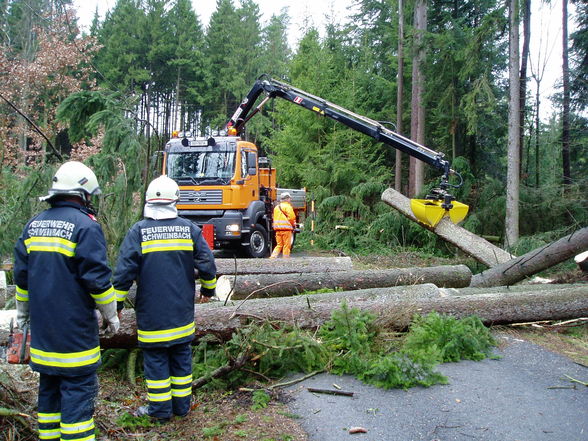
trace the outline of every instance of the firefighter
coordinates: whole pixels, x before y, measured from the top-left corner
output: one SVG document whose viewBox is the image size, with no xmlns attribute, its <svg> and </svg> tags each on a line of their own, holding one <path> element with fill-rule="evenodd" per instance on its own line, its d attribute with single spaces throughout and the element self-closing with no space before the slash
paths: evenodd
<svg viewBox="0 0 588 441">
<path fill-rule="evenodd" d="M 284 258 L 289 258 L 292 244 L 293 233 L 296 223 L 296 217 L 291 204 L 291 197 L 289 193 L 286 192 L 282 193 L 280 198 L 281 202 L 274 208 L 273 215 L 273 228 L 276 233 L 276 245 L 270 258 L 277 258 L 282 253 Z"/>
<path fill-rule="evenodd" d="M 182 417 L 189 413 L 192 387 L 192 358 L 191 345 L 195 330 L 194 315 L 195 287 L 194 267 L 198 270 L 200 281 L 200 302 L 206 302 L 215 294 L 216 282 L 216 268 L 213 256 L 198 227 L 188 220 L 178 217 L 176 203 L 179 198 L 179 189 L 177 183 L 165 175 L 153 180 L 147 188 L 143 219 L 131 227 L 122 244 L 114 276 L 114 285 L 120 310 L 133 281 L 138 282 L 135 305 L 138 333 L 138 345 L 143 349 L 144 371 L 148 392 L 148 406 L 141 406 L 137 411 L 137 416 L 148 415 L 161 422 L 167 421 L 174 415 Z"/>
<path fill-rule="evenodd" d="M 115 293 L 111 283 L 111 271 L 107 263 L 106 244 L 102 230 L 96 219 L 90 203 L 91 197 L 101 192 L 93 170 L 79 162 L 71 161 L 63 164 L 55 174 L 48 195 L 39 199 L 50 203 L 50 208 L 29 220 L 15 246 L 14 278 L 16 286 L 17 322 L 21 329 L 30 319 L 31 341 L 31 368 L 40 373 L 38 401 L 38 426 L 40 440 L 95 440 L 93 415 L 98 386 L 96 371 L 100 363 L 99 326 L 96 308 L 101 312 L 103 322 L 111 333 L 118 331 L 119 323 L 116 311 Z"/>
</svg>

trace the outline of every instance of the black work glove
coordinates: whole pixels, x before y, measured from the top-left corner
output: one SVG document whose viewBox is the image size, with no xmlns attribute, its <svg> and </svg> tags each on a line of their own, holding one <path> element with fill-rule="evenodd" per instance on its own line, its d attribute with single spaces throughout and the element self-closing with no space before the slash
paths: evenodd
<svg viewBox="0 0 588 441">
<path fill-rule="evenodd" d="M 200 292 L 200 296 L 202 297 L 206 297 L 210 298 L 214 296 L 215 294 L 215 289 L 210 289 L 202 287 L 201 286 Z"/>
</svg>

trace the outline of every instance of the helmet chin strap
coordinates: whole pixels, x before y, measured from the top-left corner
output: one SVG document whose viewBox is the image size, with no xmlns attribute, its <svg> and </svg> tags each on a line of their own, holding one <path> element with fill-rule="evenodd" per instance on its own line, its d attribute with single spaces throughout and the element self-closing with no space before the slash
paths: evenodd
<svg viewBox="0 0 588 441">
<path fill-rule="evenodd" d="M 89 214 L 97 215 L 97 209 L 93 206 L 91 198 L 93 198 L 89 194 L 84 192 L 83 195 L 83 200 L 85 208 L 91 213 Z"/>
</svg>

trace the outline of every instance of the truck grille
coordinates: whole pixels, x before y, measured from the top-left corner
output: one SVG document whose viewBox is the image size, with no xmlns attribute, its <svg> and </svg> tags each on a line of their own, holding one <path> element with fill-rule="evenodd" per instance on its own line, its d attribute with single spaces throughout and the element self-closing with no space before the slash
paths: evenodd
<svg viewBox="0 0 588 441">
<path fill-rule="evenodd" d="M 209 205 L 218 205 L 222 204 L 222 190 L 180 190 L 180 198 L 179 203 L 184 204 Z"/>
</svg>

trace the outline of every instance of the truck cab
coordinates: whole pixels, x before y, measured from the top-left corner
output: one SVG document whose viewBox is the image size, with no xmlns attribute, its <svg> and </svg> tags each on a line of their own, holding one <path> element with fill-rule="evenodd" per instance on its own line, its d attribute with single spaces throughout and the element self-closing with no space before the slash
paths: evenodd
<svg viewBox="0 0 588 441">
<path fill-rule="evenodd" d="M 177 204 L 178 214 L 189 219 L 202 228 L 204 237 L 212 249 L 241 248 L 251 257 L 265 257 L 269 254 L 272 235 L 272 218 L 273 203 L 282 190 L 276 188 L 276 172 L 270 165 L 266 158 L 260 158 L 257 146 L 236 136 L 200 137 L 193 137 L 188 133 L 183 133 L 170 139 L 165 148 L 163 166 L 163 173 L 176 181 L 180 188 L 180 198 Z M 293 195 L 295 211 L 299 212 L 305 209 L 305 190 L 289 190 Z"/>
</svg>

